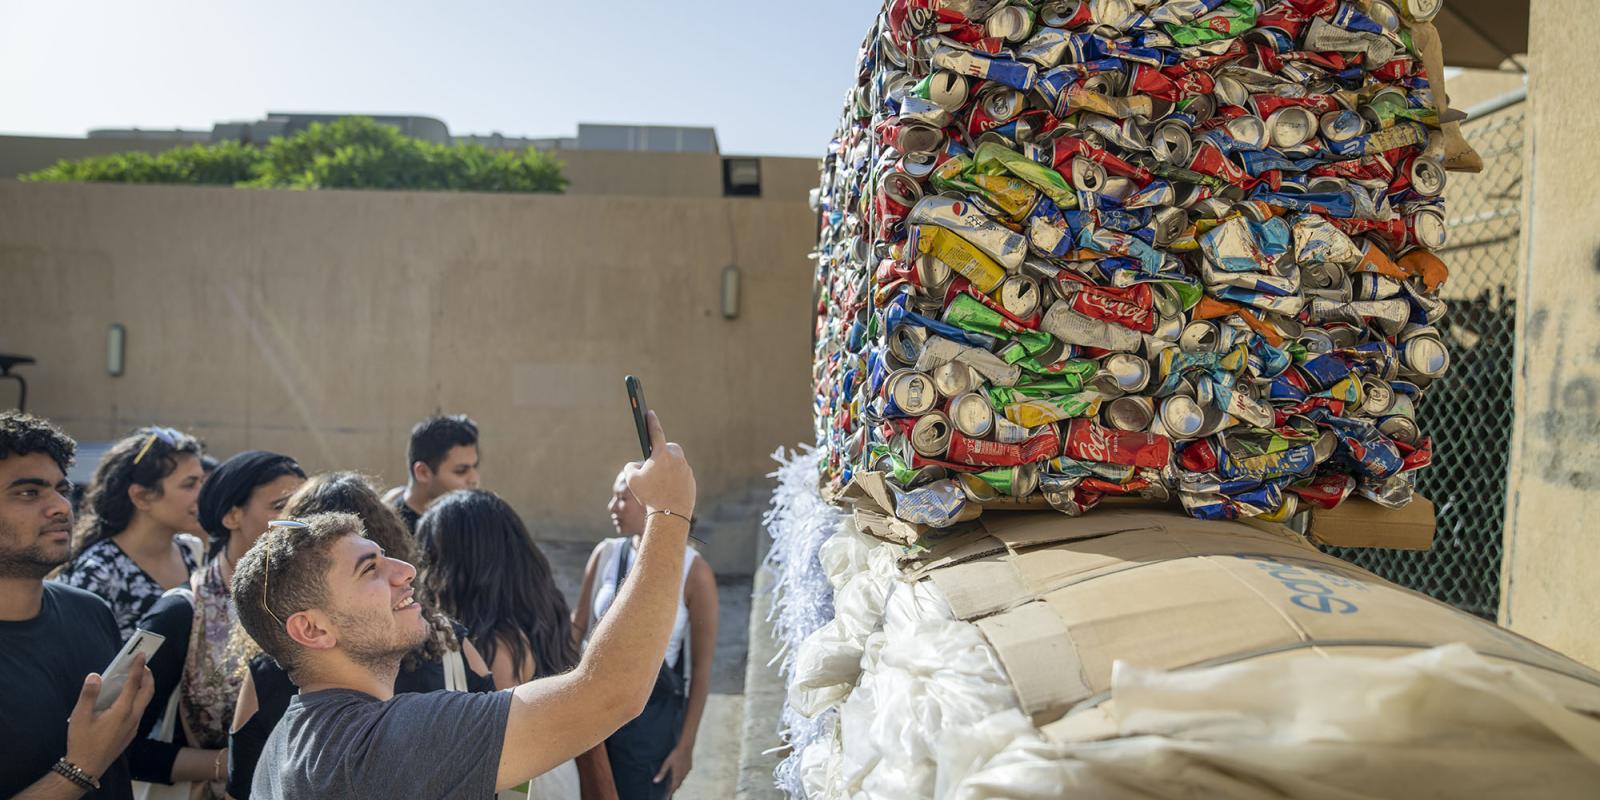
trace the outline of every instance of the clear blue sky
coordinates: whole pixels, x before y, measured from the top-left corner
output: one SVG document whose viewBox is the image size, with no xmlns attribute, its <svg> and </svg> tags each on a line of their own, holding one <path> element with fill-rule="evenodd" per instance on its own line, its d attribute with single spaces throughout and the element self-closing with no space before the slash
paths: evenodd
<svg viewBox="0 0 1600 800">
<path fill-rule="evenodd" d="M 91 127 L 208 128 L 216 121 L 259 119 L 267 110 L 425 114 L 443 119 L 453 132 L 570 137 L 579 122 L 714 125 L 724 153 L 820 156 L 834 128 L 862 38 L 881 5 L 875 0 L 749 0 L 518 2 L 507 0 L 276 0 L 189 2 L 177 0 L 0 0 L 0 133 L 82 136 Z"/>
</svg>

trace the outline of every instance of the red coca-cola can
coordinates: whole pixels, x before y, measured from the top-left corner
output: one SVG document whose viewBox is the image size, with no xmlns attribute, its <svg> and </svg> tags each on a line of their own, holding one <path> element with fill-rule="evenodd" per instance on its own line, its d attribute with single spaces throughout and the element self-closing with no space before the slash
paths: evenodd
<svg viewBox="0 0 1600 800">
<path fill-rule="evenodd" d="M 1153 333 L 1160 315 L 1155 311 L 1153 291 L 1149 284 L 1136 284 L 1126 289 L 1075 282 L 1061 287 L 1061 293 L 1073 309 L 1089 316 L 1146 333 Z"/>
<path fill-rule="evenodd" d="M 1338 161 L 1316 167 L 1309 171 L 1310 175 L 1317 177 L 1336 177 L 1361 182 L 1380 182 L 1388 184 L 1395 179 L 1395 169 L 1392 163 L 1380 155 L 1370 155 L 1357 159 Z"/>
<path fill-rule="evenodd" d="M 1267 94 L 1256 94 L 1251 96 L 1251 103 L 1257 115 L 1264 119 L 1279 110 L 1288 107 L 1302 107 L 1318 115 L 1327 113 L 1340 109 L 1339 103 L 1332 96 L 1324 94 L 1310 95 L 1303 97 L 1289 97 Z"/>
<path fill-rule="evenodd" d="M 1224 154 L 1219 148 L 1208 142 L 1199 142 L 1195 147 L 1188 168 L 1196 172 L 1216 177 L 1226 182 L 1246 189 L 1253 188 L 1258 182 Z"/>
<path fill-rule="evenodd" d="M 1083 417 L 1069 421 L 1063 443 L 1062 455 L 1084 461 L 1163 469 L 1171 461 L 1172 442 L 1165 436 L 1151 433 L 1124 431 L 1103 427 Z"/>
<path fill-rule="evenodd" d="M 1063 137 L 1055 140 L 1052 161 L 1054 167 L 1059 171 L 1068 166 L 1074 158 L 1081 157 L 1104 168 L 1106 172 L 1128 178 L 1141 186 L 1148 185 L 1155 177 L 1149 170 L 1134 165 L 1101 148 L 1096 147 L 1079 138 Z"/>
<path fill-rule="evenodd" d="M 1192 441 L 1184 446 L 1179 454 L 1179 464 L 1186 470 L 1197 473 L 1211 473 L 1219 468 L 1220 462 L 1216 449 L 1209 438 Z"/>
<path fill-rule="evenodd" d="M 1060 452 L 1061 441 L 1053 426 L 1044 432 L 1019 443 L 1004 443 L 970 437 L 957 430 L 952 433 L 946 457 L 955 462 L 979 466 L 1013 466 L 1047 460 Z"/>
</svg>

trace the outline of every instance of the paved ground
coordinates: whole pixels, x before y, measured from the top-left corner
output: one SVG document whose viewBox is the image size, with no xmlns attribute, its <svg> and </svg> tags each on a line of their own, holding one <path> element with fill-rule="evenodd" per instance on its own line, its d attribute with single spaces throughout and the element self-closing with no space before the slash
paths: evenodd
<svg viewBox="0 0 1600 800">
<path fill-rule="evenodd" d="M 733 797 L 739 778 L 741 741 L 743 737 L 744 697 L 752 583 L 748 576 L 719 577 L 720 625 L 712 676 L 711 688 L 695 748 L 693 769 L 675 797 L 679 800 L 720 800 Z M 593 544 L 585 542 L 540 541 L 539 545 L 550 561 L 558 584 L 571 605 L 575 605 L 584 567 Z"/>
</svg>

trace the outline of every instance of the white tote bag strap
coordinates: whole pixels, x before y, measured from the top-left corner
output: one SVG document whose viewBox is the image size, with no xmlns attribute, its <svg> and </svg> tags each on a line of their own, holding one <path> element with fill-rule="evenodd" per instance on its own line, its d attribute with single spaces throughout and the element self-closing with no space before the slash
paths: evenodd
<svg viewBox="0 0 1600 800">
<path fill-rule="evenodd" d="M 468 690 L 466 679 L 465 665 L 463 653 L 459 650 L 447 650 L 442 660 L 445 682 L 445 690 L 463 692 Z"/>
</svg>

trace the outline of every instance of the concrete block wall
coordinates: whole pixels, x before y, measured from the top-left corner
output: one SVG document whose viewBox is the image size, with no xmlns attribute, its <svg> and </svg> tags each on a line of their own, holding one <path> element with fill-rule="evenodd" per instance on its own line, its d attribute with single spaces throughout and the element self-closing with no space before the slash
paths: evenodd
<svg viewBox="0 0 1600 800">
<path fill-rule="evenodd" d="M 702 515 L 719 530 L 712 548 L 718 570 L 748 574 L 753 563 L 750 487 L 770 470 L 773 449 L 810 438 L 810 315 L 814 216 L 805 203 L 798 165 L 788 165 L 793 188 L 758 198 L 242 190 L 218 188 L 0 183 L 0 350 L 32 354 L 30 406 L 86 441 L 109 438 L 151 421 L 191 430 L 223 456 L 249 447 L 286 451 L 314 470 L 355 467 L 395 484 L 403 480 L 406 433 L 417 419 L 439 410 L 472 414 L 482 426 L 484 482 L 514 503 L 540 538 L 591 540 L 610 534 L 605 505 L 614 473 L 638 451 L 621 382 L 625 373 L 639 374 L 671 437 L 683 444 L 698 472 Z M 106 330 L 114 321 L 127 327 L 126 375 L 111 378 L 106 372 Z M 741 270 L 740 314 L 730 321 L 720 314 L 721 271 L 731 263 Z"/>
</svg>

